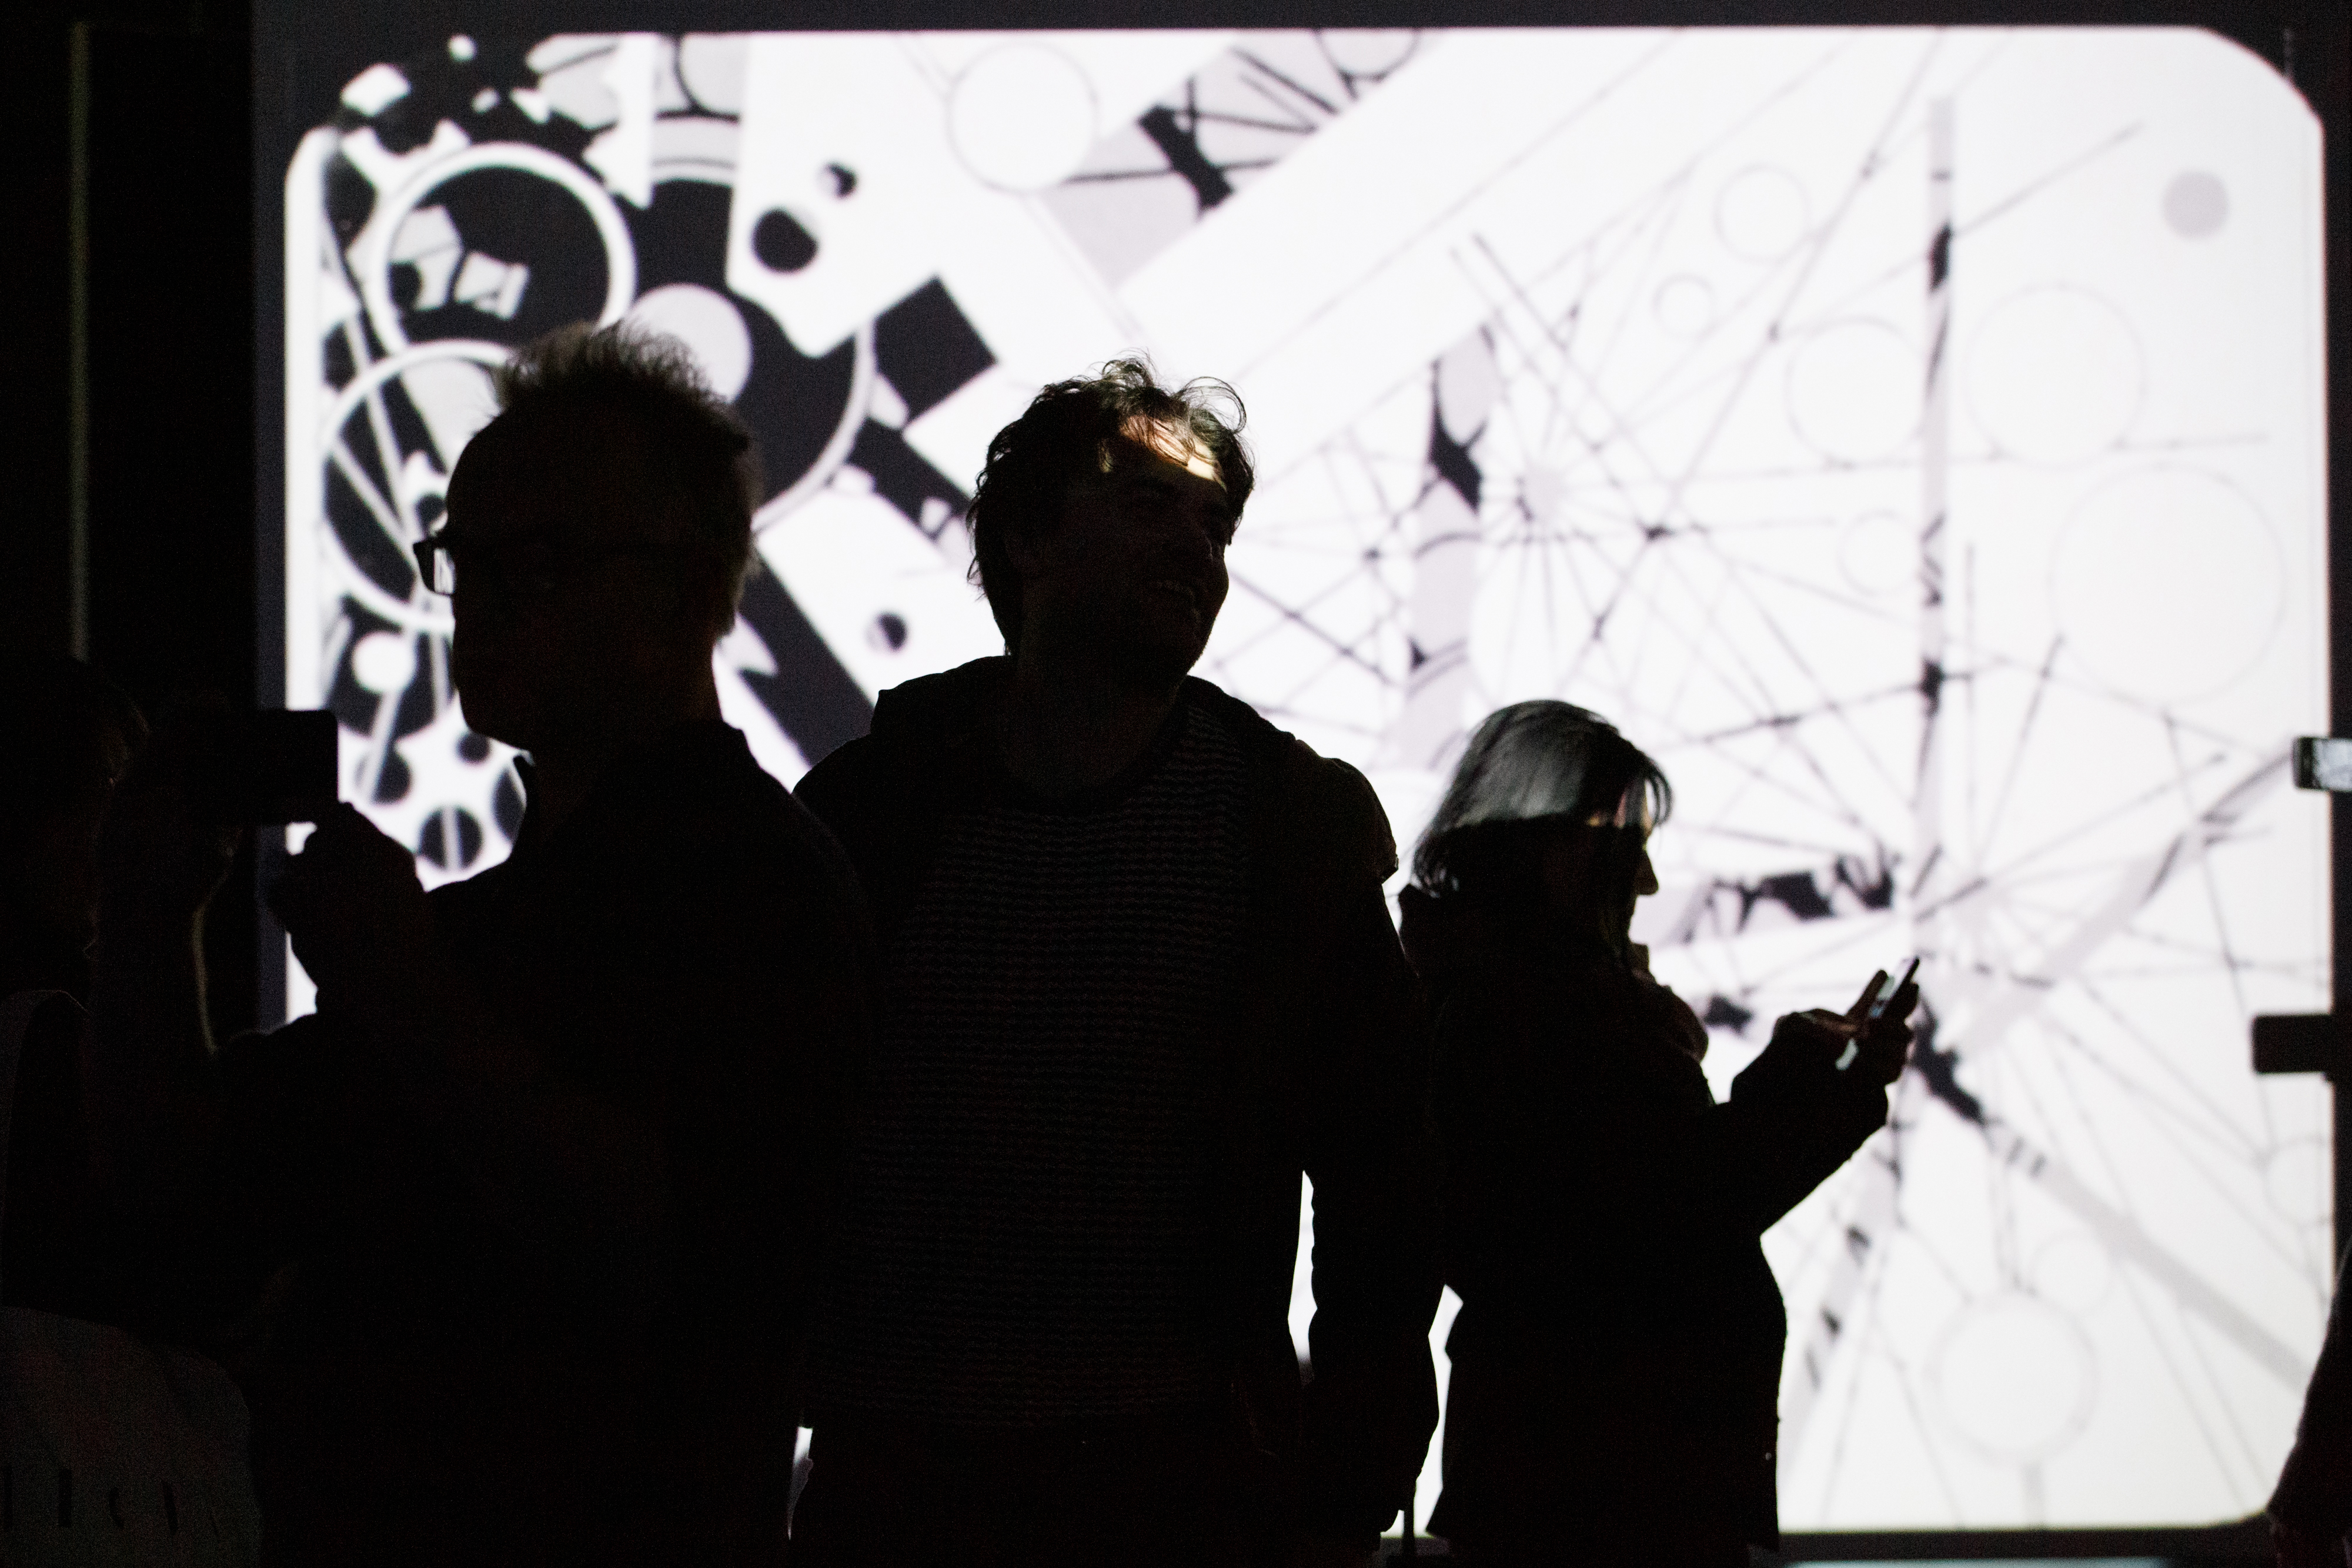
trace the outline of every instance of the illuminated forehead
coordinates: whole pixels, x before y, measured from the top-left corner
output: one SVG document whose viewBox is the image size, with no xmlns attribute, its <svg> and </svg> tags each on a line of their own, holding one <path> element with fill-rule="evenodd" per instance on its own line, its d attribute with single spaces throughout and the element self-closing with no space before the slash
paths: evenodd
<svg viewBox="0 0 2352 1568">
<path fill-rule="evenodd" d="M 1223 488 L 1221 469 L 1213 453 L 1188 427 L 1154 421 L 1144 415 L 1131 417 L 1121 428 L 1121 435 L 1156 455 Z"/>
</svg>

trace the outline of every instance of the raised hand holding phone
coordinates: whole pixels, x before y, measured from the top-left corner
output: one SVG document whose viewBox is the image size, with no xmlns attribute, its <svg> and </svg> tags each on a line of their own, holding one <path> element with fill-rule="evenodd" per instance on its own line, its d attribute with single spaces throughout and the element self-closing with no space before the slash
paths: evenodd
<svg viewBox="0 0 2352 1568">
<path fill-rule="evenodd" d="M 1864 1016 L 1864 1021 L 1874 1020 L 1887 1015 L 1905 988 L 1913 984 L 1921 960 L 1916 956 L 1911 957 L 1899 978 L 1887 978 L 1882 970 L 1879 978 L 1883 982 L 1871 997 Z M 1901 1016 L 1906 1017 L 1910 1009 L 1906 1005 Z M 1914 1005 L 1916 998 L 1916 989 L 1913 994 Z"/>
<path fill-rule="evenodd" d="M 1860 1071 L 1879 1083 L 1893 1082 L 1907 1061 L 1911 1037 L 1907 1020 L 1919 998 L 1915 979 L 1920 960 L 1914 956 L 1897 977 L 1882 970 L 1875 973 L 1843 1019 L 1848 1040 L 1835 1065 L 1839 1071 Z"/>
<path fill-rule="evenodd" d="M 1869 1011 L 1888 978 L 1887 971 L 1882 969 L 1874 972 L 1856 999 L 1843 1016 L 1846 1023 L 1858 1027 L 1869 1015 Z"/>
</svg>

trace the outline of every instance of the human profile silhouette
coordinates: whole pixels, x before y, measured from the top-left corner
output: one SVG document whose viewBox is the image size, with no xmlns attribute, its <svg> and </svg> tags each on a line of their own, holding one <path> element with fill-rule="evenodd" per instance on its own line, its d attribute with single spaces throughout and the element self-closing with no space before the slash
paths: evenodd
<svg viewBox="0 0 2352 1568">
<path fill-rule="evenodd" d="M 1433 1103 L 1444 1164 L 1444 1272 L 1464 1302 L 1452 1332 L 1442 1495 L 1430 1526 L 1465 1563 L 1703 1567 L 1746 1563 L 1748 1544 L 1776 1545 L 1775 1435 L 1785 1315 L 1758 1238 L 1885 1123 L 1888 1085 L 1906 1061 L 1916 988 L 1905 982 L 1881 1016 L 1791 1013 L 1718 1104 L 1701 1069 L 1708 1033 L 1688 1007 L 1653 977 L 1630 927 L 1638 898 L 1658 889 L 1646 844 L 1671 812 L 1672 792 L 1659 766 L 1599 716 L 1560 701 L 1531 701 L 1501 709 L 1478 725 L 1414 856 L 1414 885 L 1403 892 L 1404 941 L 1436 1008 Z"/>
<path fill-rule="evenodd" d="M 772 1563 L 783 1549 L 806 1319 L 845 1079 L 866 1045 L 870 953 L 854 874 L 824 829 L 757 765 L 719 711 L 710 661 L 748 570 L 756 480 L 749 434 L 677 343 L 626 327 L 566 329 L 523 348 L 495 376 L 502 409 L 458 460 L 441 529 L 415 544 L 419 591 L 449 596 L 457 626 L 449 676 L 475 732 L 521 747 L 528 803 L 509 860 L 426 894 L 410 851 L 347 804 L 325 811 L 271 900 L 319 993 L 315 1016 L 209 1051 L 185 985 L 189 902 L 208 893 L 203 848 L 180 831 L 183 778 L 134 771 L 119 798 L 97 988 L 100 1041 L 152 1086 L 153 1147 L 177 1149 L 182 1230 L 213 1236 L 219 1268 L 242 1267 L 270 1335 L 248 1375 L 268 1555 L 275 1563 Z"/>
<path fill-rule="evenodd" d="M 800 1568 L 1362 1563 L 1418 1473 L 1436 1410 L 1427 1332 L 1438 1291 L 1423 1128 L 1370 1136 L 1422 1099 L 1424 1026 L 1381 889 L 1396 861 L 1385 817 L 1360 773 L 1318 755 L 1191 671 L 1227 593 L 1224 557 L 1254 479 L 1234 397 L 1214 383 L 1165 390 L 1138 361 L 1047 387 L 993 441 L 970 512 L 977 570 L 1008 652 L 883 693 L 869 734 L 818 764 L 799 789 L 855 859 L 876 911 L 886 975 L 885 1019 L 845 1177 L 841 1239 L 812 1352 L 813 1469 L 793 1524 Z M 1313 1380 L 1304 1389 L 1287 1321 L 1305 1175 L 1315 1199 Z"/>
</svg>

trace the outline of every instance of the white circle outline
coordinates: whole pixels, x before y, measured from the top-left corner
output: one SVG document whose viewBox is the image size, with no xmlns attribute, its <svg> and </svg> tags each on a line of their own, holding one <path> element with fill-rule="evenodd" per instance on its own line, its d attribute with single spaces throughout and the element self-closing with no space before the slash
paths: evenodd
<svg viewBox="0 0 2352 1568">
<path fill-rule="evenodd" d="M 2224 473 L 2182 462 L 2158 461 L 2146 465 L 2115 472 L 2083 491 L 2052 537 L 2043 595 L 2054 624 L 2067 632 L 2067 608 L 2060 580 L 2071 538 L 2094 504 L 2110 493 L 2135 482 L 2169 476 L 2202 479 L 2237 497 L 2260 528 L 2274 568 L 2273 605 L 2259 641 L 2231 674 L 2190 692 L 2159 695 L 2125 685 L 2069 637 L 2070 652 L 2093 675 L 2097 689 L 2113 699 L 2168 708 L 2210 699 L 2250 675 L 2277 641 L 2292 580 L 2287 559 L 2267 511 L 2246 488 Z"/>
<path fill-rule="evenodd" d="M 1103 136 L 1101 101 L 1093 81 L 1068 53 L 1055 46 L 1031 39 L 1014 38 L 980 54 L 957 72 L 943 102 L 946 139 L 958 162 L 973 178 L 992 190 L 1017 196 L 1034 195 L 1053 188 L 1058 180 L 1035 186 L 1008 185 L 982 169 L 971 160 L 956 131 L 955 112 L 959 90 L 979 69 L 1015 53 L 1046 55 L 1068 68 L 1085 92 L 1090 127 L 1089 150 Z"/>
<path fill-rule="evenodd" d="M 454 358 L 490 367 L 505 363 L 513 350 L 504 346 L 478 340 L 441 340 L 404 348 L 371 363 L 340 391 L 321 422 L 320 446 L 322 451 L 331 447 L 336 432 L 357 412 L 362 400 L 418 364 Z M 449 612 L 432 613 L 430 600 L 425 606 L 393 598 L 351 559 L 331 519 L 321 510 L 320 520 L 347 591 L 362 607 L 398 626 L 446 638 L 454 626 Z"/>
<path fill-rule="evenodd" d="M 1999 1465 L 2030 1465 L 2046 1462 L 2079 1438 L 2090 1425 L 2097 1410 L 2101 1369 L 2096 1344 L 2074 1314 L 2030 1291 L 2010 1290 L 1966 1301 L 1954 1311 L 1939 1331 L 1927 1358 L 1926 1394 L 1939 1418 L 1958 1441 Z M 1961 1330 L 2005 1301 L 2026 1301 L 2059 1324 L 2072 1349 L 2079 1354 L 2084 1375 L 2072 1408 L 2049 1437 L 2025 1448 L 2002 1448 L 1984 1440 L 1964 1424 L 1945 1393 L 1947 1360 Z"/>
<path fill-rule="evenodd" d="M 411 347 L 390 294 L 388 253 L 393 235 L 424 193 L 460 175 L 487 169 L 509 169 L 546 178 L 572 194 L 585 208 L 604 244 L 608 278 L 606 298 L 596 325 L 603 326 L 618 319 L 635 299 L 636 277 L 634 240 L 616 205 L 604 188 L 562 157 L 522 142 L 492 142 L 467 147 L 422 170 L 384 196 L 352 250 L 361 294 L 379 340 L 396 353 Z"/>
<path fill-rule="evenodd" d="M 2148 398 L 2148 353 L 2137 327 L 2122 309 L 2096 290 L 2064 278 L 2053 278 L 2016 288 L 1989 307 L 1970 330 L 1962 356 L 1953 367 L 1960 371 L 1955 388 L 1965 401 L 1969 417 L 2001 458 L 2045 472 L 2084 467 L 2124 447 L 2138 421 Z M 2000 420 L 1987 417 L 1988 400 L 1978 392 L 1987 333 L 2011 308 L 2042 298 L 2071 295 L 2085 299 L 2122 329 L 2132 355 L 2131 385 L 2127 411 L 2115 435 L 2080 455 L 2053 458 L 2017 451 L 1998 430 Z"/>
</svg>

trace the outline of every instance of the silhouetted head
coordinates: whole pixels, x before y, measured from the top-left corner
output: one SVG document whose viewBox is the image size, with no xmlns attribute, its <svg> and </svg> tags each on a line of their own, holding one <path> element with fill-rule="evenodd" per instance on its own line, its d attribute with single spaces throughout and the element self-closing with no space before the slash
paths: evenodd
<svg viewBox="0 0 2352 1568">
<path fill-rule="evenodd" d="M 1467 899 L 1513 917 L 1554 913 L 1622 950 L 1636 899 L 1658 887 L 1645 848 L 1647 836 L 1671 810 L 1671 789 L 1658 765 L 1596 714 L 1563 702 L 1538 699 L 1498 709 L 1478 726 L 1414 854 L 1414 882 L 1433 897 Z"/>
<path fill-rule="evenodd" d="M 707 680 L 711 649 L 731 624 L 751 557 L 750 517 L 759 493 L 756 456 L 746 428 L 705 381 L 683 345 L 632 327 L 564 328 L 520 350 L 494 378 L 501 413 L 467 445 L 449 482 L 446 534 L 456 564 L 454 675 L 470 727 L 527 750 L 597 723 L 622 707 L 658 706 L 665 694 Z"/>
<path fill-rule="evenodd" d="M 1180 676 L 1199 659 L 1228 589 L 1223 555 L 1254 484 L 1253 465 L 1239 435 L 1244 416 L 1237 396 L 1223 382 L 1198 380 L 1172 392 L 1159 385 L 1147 361 L 1113 361 L 1094 376 L 1045 387 L 1023 415 L 994 436 L 969 511 L 976 576 L 1014 657 L 1071 655 L 1103 659 L 1150 677 Z"/>
<path fill-rule="evenodd" d="M 114 786 L 146 737 L 148 726 L 135 704 L 110 682 L 77 660 L 55 656 L 0 659 L 0 971 L 19 981 L 54 957 L 79 956 L 95 936 L 98 912 L 97 840 Z"/>
</svg>

